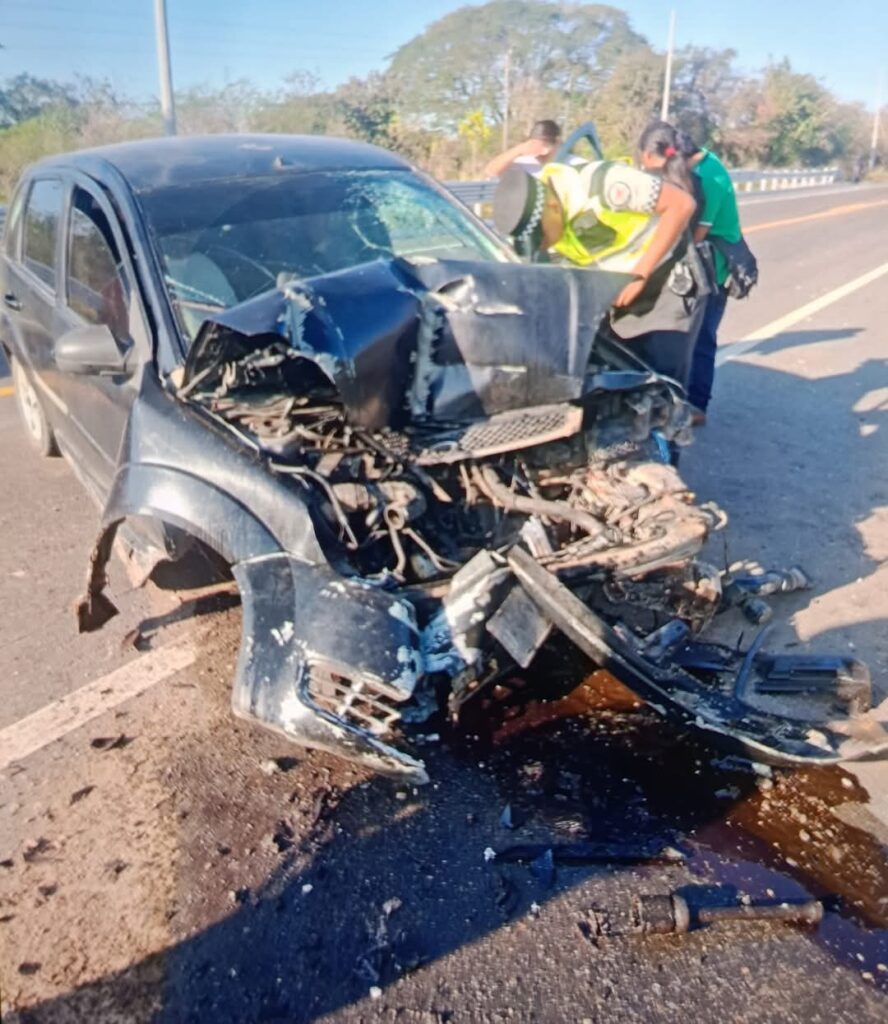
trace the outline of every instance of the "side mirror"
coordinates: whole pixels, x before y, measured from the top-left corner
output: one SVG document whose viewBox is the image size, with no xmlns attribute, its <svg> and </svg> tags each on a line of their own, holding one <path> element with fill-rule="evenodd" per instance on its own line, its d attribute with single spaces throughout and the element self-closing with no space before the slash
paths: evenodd
<svg viewBox="0 0 888 1024">
<path fill-rule="evenodd" d="M 108 326 L 103 324 L 85 326 L 69 330 L 56 340 L 54 350 L 56 364 L 62 372 L 76 374 L 87 374 L 110 375 L 127 373 L 127 361 L 133 347 L 122 350 Z"/>
</svg>

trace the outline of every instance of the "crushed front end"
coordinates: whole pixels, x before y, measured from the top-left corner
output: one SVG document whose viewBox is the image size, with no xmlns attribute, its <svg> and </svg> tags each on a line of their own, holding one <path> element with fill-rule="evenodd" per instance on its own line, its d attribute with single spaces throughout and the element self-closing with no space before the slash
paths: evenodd
<svg viewBox="0 0 888 1024">
<path fill-rule="evenodd" d="M 193 347 L 178 394 L 185 402 L 198 405 L 303 498 L 324 556 L 322 562 L 292 550 L 245 560 L 233 566 L 244 600 L 244 635 L 234 692 L 234 710 L 306 745 L 321 747 L 415 781 L 425 780 L 424 766 L 393 742 L 406 723 L 423 720 L 447 704 L 456 709 L 481 684 L 528 666 L 553 635 L 566 638 L 637 691 L 654 708 L 757 760 L 784 763 L 833 760 L 886 748 L 885 730 L 820 726 L 815 730 L 755 704 L 755 680 L 768 676 L 758 650 L 749 659 L 702 651 L 695 640 L 724 603 L 721 574 L 697 558 L 709 534 L 725 522 L 718 508 L 697 504 L 668 457 L 689 438 L 688 410 L 678 385 L 655 374 L 598 329 L 624 278 L 618 275 L 513 264 L 381 260 L 349 271 L 293 282 L 207 322 Z M 829 678 L 861 678 L 862 666 L 836 663 Z"/>
</svg>

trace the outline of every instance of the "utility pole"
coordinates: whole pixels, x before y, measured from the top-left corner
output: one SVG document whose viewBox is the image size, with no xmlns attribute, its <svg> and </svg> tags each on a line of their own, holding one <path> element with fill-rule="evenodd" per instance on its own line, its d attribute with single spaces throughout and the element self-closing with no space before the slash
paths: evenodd
<svg viewBox="0 0 888 1024">
<path fill-rule="evenodd" d="M 879 78 L 878 82 L 870 150 L 869 167 L 871 171 L 876 167 L 880 129 L 880 123 L 881 109 L 883 100 L 884 78 L 884 72 L 881 72 Z"/>
<path fill-rule="evenodd" d="M 511 48 L 506 50 L 504 66 L 504 101 L 502 140 L 502 147 L 505 151 L 509 146 L 510 93 L 511 61 Z"/>
<path fill-rule="evenodd" d="M 167 26 L 166 7 L 166 0 L 154 0 L 155 28 L 160 90 L 161 105 L 165 134 L 170 135 L 176 135 L 176 122 Z"/>
<path fill-rule="evenodd" d="M 676 12 L 674 7 L 670 12 L 668 40 L 663 95 L 661 109 L 661 121 L 668 121 L 669 113 L 673 58 L 675 38 Z"/>
</svg>

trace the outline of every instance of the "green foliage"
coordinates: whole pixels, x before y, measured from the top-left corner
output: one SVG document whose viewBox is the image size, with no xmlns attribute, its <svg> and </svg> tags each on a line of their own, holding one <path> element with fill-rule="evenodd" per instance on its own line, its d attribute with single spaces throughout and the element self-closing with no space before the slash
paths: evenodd
<svg viewBox="0 0 888 1024">
<path fill-rule="evenodd" d="M 62 107 L 71 105 L 70 88 L 60 83 L 38 78 L 27 73 L 22 73 L 7 81 L 0 94 L 0 127 L 8 127 L 37 116 L 51 107 Z"/>
<path fill-rule="evenodd" d="M 384 78 L 377 74 L 371 74 L 365 79 L 353 78 L 337 89 L 334 95 L 335 109 L 345 128 L 345 133 L 352 137 L 388 148 L 396 148 L 398 137 L 398 116 L 394 99 Z"/>
<path fill-rule="evenodd" d="M 768 141 L 763 155 L 765 162 L 777 166 L 795 164 L 826 164 L 841 154 L 841 147 L 836 102 L 829 92 L 813 76 L 793 72 L 788 59 L 767 68 L 762 81 L 762 102 L 759 109 L 759 119 L 767 131 Z"/>
<path fill-rule="evenodd" d="M 327 133 L 335 117 L 335 101 L 331 93 L 321 91 L 316 77 L 306 72 L 294 72 L 285 81 L 285 88 L 278 93 L 264 97 L 263 101 L 253 113 L 252 128 L 257 131 L 296 134 L 322 134 Z"/>
<path fill-rule="evenodd" d="M 595 122 L 607 156 L 618 157 L 634 155 L 641 132 L 659 113 L 662 92 L 664 68 L 663 59 L 646 47 L 624 55 L 617 64 L 603 88 L 589 99 L 589 105 L 583 113 L 582 120 L 590 119 Z"/>
<path fill-rule="evenodd" d="M 627 13 L 610 5 L 548 0 L 494 0 L 454 10 L 398 49 L 383 72 L 353 79 L 333 90 L 323 89 L 315 76 L 296 70 L 277 91 L 263 92 L 242 79 L 218 88 L 201 85 L 176 94 L 179 132 L 251 131 L 344 135 L 395 150 L 440 178 L 474 176 L 506 139 L 516 143 L 536 118 L 555 118 L 567 131 L 580 122 L 594 120 L 608 156 L 633 156 L 642 129 L 659 114 L 666 59 L 633 30 Z M 871 121 L 861 105 L 840 104 L 815 77 L 795 72 L 787 61 L 772 64 L 759 75 L 740 75 L 733 51 L 688 47 L 676 53 L 670 118 L 701 144 L 713 146 L 730 164 L 784 166 L 841 162 L 849 173 L 859 173 L 867 160 Z M 22 168 L 39 157 L 68 149 L 160 134 L 163 127 L 157 103 L 142 107 L 115 93 L 108 83 L 87 78 L 64 84 L 22 73 L 0 85 L 0 200 L 7 197 Z M 882 161 L 888 161 L 888 138 L 882 137 Z"/>
<path fill-rule="evenodd" d="M 397 50 L 388 69 L 403 113 L 436 129 L 452 132 L 467 111 L 480 110 L 492 124 L 501 124 L 506 115 L 504 87 L 507 63 L 512 97 L 519 97 L 531 87 L 544 98 L 544 103 L 568 118 L 593 90 L 601 86 L 623 53 L 643 45 L 643 39 L 631 30 L 626 13 L 607 5 L 545 2 L 538 0 L 494 0 L 483 5 L 460 8 L 431 25 L 427 30 Z M 510 116 L 521 123 L 532 118 L 533 113 L 510 102 Z"/>
<path fill-rule="evenodd" d="M 726 104 L 741 81 L 732 64 L 737 54 L 732 50 L 714 50 L 709 48 L 687 47 L 677 53 L 674 65 L 671 119 L 700 144 L 717 148 L 721 147 L 721 131 L 727 120 Z"/>
</svg>

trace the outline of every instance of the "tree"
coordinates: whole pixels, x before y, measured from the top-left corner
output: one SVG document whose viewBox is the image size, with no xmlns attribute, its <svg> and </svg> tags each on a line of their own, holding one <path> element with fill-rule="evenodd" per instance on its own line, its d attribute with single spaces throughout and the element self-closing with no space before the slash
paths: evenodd
<svg viewBox="0 0 888 1024">
<path fill-rule="evenodd" d="M 765 158 L 769 140 L 769 130 L 759 119 L 759 108 L 761 104 L 761 83 L 758 78 L 740 78 L 725 103 L 724 119 L 715 145 L 722 157 L 730 164 L 737 166 L 761 165 Z"/>
<path fill-rule="evenodd" d="M 260 103 L 260 94 L 252 83 L 242 79 L 231 82 L 219 89 L 204 84 L 176 93 L 176 105 L 177 127 L 180 134 L 197 134 L 246 131 L 250 129 Z"/>
<path fill-rule="evenodd" d="M 764 155 L 765 162 L 774 166 L 825 164 L 841 154 L 841 134 L 838 130 L 838 106 L 829 92 L 814 76 L 793 72 L 788 58 L 765 69 L 762 83 L 762 100 L 758 110 L 758 120 L 767 129 L 768 141 Z"/>
<path fill-rule="evenodd" d="M 310 73 L 297 71 L 285 78 L 285 88 L 277 93 L 263 96 L 252 117 L 252 127 L 259 131 L 302 134 L 323 134 L 327 132 L 335 116 L 335 103 L 332 93 L 321 90 L 318 78 Z"/>
<path fill-rule="evenodd" d="M 71 97 L 71 86 L 36 77 L 28 73 L 21 73 L 5 83 L 0 93 L 0 127 L 8 127 L 34 117 L 52 107 L 70 106 L 75 102 Z"/>
<path fill-rule="evenodd" d="M 647 47 L 624 55 L 617 64 L 607 82 L 599 92 L 589 97 L 584 119 L 590 119 L 595 122 L 607 156 L 621 157 L 634 155 L 641 132 L 658 115 L 663 83 L 663 63 L 661 58 Z"/>
<path fill-rule="evenodd" d="M 363 79 L 352 78 L 333 93 L 335 109 L 345 128 L 346 134 L 369 143 L 389 148 L 396 148 L 398 139 L 398 117 L 393 96 L 385 77 L 377 73 L 372 73 Z"/>
<path fill-rule="evenodd" d="M 700 145 L 712 145 L 721 149 L 722 133 L 726 120 L 729 102 L 740 81 L 732 64 L 737 54 L 732 49 L 718 50 L 691 46 L 679 51 L 676 56 L 672 93 L 671 120 Z"/>
<path fill-rule="evenodd" d="M 463 7 L 447 15 L 396 51 L 388 69 L 402 114 L 430 128 L 452 133 L 466 110 L 479 110 L 490 124 L 501 125 L 507 117 L 522 124 L 545 107 L 570 121 L 592 91 L 602 86 L 621 55 L 645 45 L 643 38 L 632 30 L 626 13 L 608 5 L 547 2 L 543 0 L 494 0 L 481 6 Z M 507 66 L 511 98 L 506 111 L 505 86 Z"/>
</svg>

